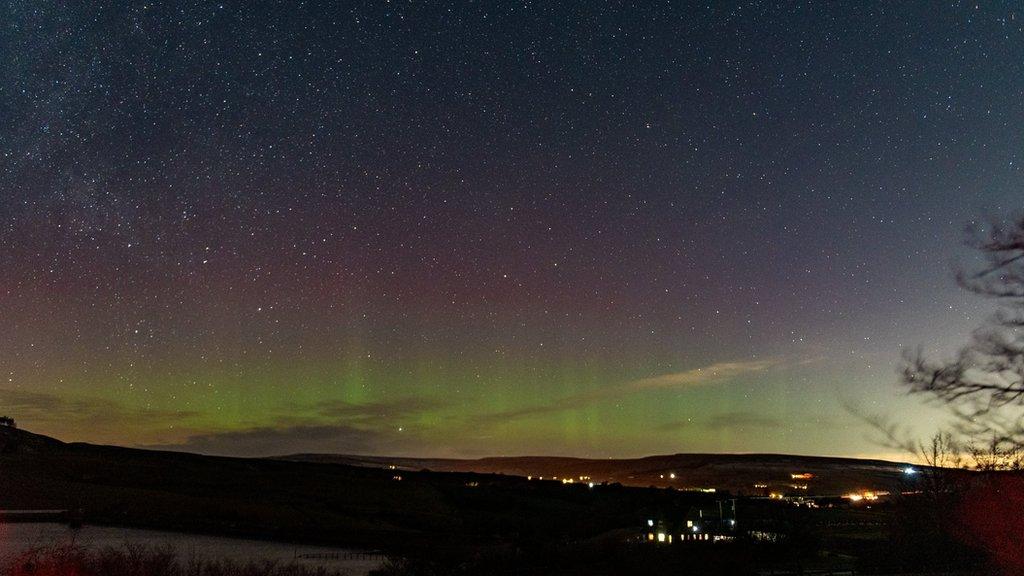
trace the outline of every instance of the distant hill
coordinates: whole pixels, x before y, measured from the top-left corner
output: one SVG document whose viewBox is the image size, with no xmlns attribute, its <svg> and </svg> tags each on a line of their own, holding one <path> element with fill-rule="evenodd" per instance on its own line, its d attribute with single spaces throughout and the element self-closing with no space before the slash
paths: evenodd
<svg viewBox="0 0 1024 576">
<path fill-rule="evenodd" d="M 619 487 L 594 489 L 492 474 L 395 470 L 379 466 L 220 457 L 64 442 L 0 425 L 0 509 L 80 510 L 84 522 L 400 550 L 517 545 L 537 539 L 558 541 L 591 537 L 618 529 L 633 529 L 651 514 L 669 510 L 684 511 L 696 503 L 709 501 L 710 495 Z"/>
<path fill-rule="evenodd" d="M 279 458 L 287 461 L 334 463 L 356 466 L 451 472 L 492 473 L 539 478 L 615 483 L 631 486 L 673 487 L 679 489 L 715 489 L 736 494 L 757 495 L 773 492 L 793 495 L 834 496 L 862 490 L 895 490 L 906 484 L 909 464 L 878 460 L 769 454 L 674 454 L 631 459 L 590 459 L 563 457 L 494 457 L 478 459 L 433 459 L 317 454 L 298 454 Z"/>
</svg>

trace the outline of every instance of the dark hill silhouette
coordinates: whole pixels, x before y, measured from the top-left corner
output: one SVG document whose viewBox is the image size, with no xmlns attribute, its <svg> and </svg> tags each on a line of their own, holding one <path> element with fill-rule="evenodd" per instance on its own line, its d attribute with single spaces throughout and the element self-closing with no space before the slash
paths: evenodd
<svg viewBox="0 0 1024 576">
<path fill-rule="evenodd" d="M 493 473 L 521 476 L 571 478 L 579 482 L 581 477 L 598 483 L 615 482 L 631 486 L 653 486 L 683 489 L 713 488 L 734 493 L 755 494 L 763 492 L 815 495 L 839 495 L 864 489 L 895 490 L 905 483 L 908 464 L 878 460 L 772 454 L 685 454 L 661 455 L 630 459 L 592 459 L 565 457 L 492 457 L 477 459 L 434 459 L 316 454 L 299 454 L 280 458 L 291 461 L 340 463 L 354 466 L 383 467 L 412 470 L 427 469 L 435 471 Z M 809 473 L 814 476 L 808 479 L 792 476 Z"/>
<path fill-rule="evenodd" d="M 33 433 L 10 426 L 0 426 L 0 454 L 34 453 L 58 449 L 66 444 L 62 442 L 49 437 Z"/>
<path fill-rule="evenodd" d="M 534 538 L 559 539 L 589 537 L 619 528 L 636 526 L 650 510 L 686 508 L 707 495 L 686 495 L 669 491 L 609 487 L 599 490 L 490 474 L 415 472 L 339 464 L 222 457 L 63 442 L 19 429 L 0 427 L 0 509 L 80 510 L 84 522 L 353 546 L 406 550 L 467 546 L 501 546 Z"/>
<path fill-rule="evenodd" d="M 823 499 L 817 509 L 764 498 L 737 498 L 723 492 L 732 485 L 752 488 L 754 483 L 781 486 L 808 483 L 807 494 L 906 487 L 902 464 L 882 461 L 778 455 L 679 454 L 619 460 L 543 457 L 455 460 L 323 455 L 294 456 L 289 459 L 231 458 L 65 442 L 0 425 L 0 510 L 70 510 L 72 521 L 382 549 L 410 558 L 451 560 L 461 567 L 470 559 L 486 558 L 503 566 L 511 558 L 586 564 L 587 555 L 606 549 L 609 555 L 584 566 L 589 575 L 609 559 L 631 566 L 637 549 L 626 543 L 654 519 L 678 520 L 697 511 L 734 510 L 743 528 L 783 534 L 800 551 L 820 540 L 849 557 L 873 558 L 890 543 L 897 501 L 860 506 L 840 499 Z M 530 480 L 517 474 L 554 476 L 578 478 L 576 483 Z M 688 553 L 668 556 L 654 554 L 652 563 L 691 557 Z M 677 490 L 626 486 L 618 483 L 673 485 Z M 679 490 L 690 486 L 718 488 L 714 494 Z M 590 487 L 579 476 L 612 483 Z M 716 545 L 706 549 L 716 557 L 724 549 Z M 809 479 L 792 479 L 792 474 L 813 474 Z M 731 550 L 747 550 L 751 555 L 761 548 L 727 548 Z M 602 573 L 631 573 L 627 568 Z M 460 573 L 494 573 L 487 569 Z M 516 573 L 561 573 L 548 570 Z M 648 573 L 667 573 L 663 566 Z"/>
</svg>

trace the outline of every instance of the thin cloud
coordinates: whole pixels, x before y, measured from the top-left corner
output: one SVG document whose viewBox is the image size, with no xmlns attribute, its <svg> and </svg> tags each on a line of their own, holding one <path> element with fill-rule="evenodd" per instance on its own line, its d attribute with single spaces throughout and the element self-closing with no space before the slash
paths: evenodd
<svg viewBox="0 0 1024 576">
<path fill-rule="evenodd" d="M 332 400 L 319 403 L 314 409 L 325 417 L 337 418 L 347 420 L 357 420 L 387 418 L 398 418 L 415 417 L 425 412 L 445 407 L 445 403 L 435 399 L 414 397 L 407 397 L 389 400 L 384 400 L 365 403 L 355 403 L 342 400 Z"/>
<path fill-rule="evenodd" d="M 193 434 L 181 443 L 146 445 L 144 448 L 218 455 L 253 457 L 269 456 L 303 452 L 346 453 L 373 453 L 391 444 L 391 435 L 384 432 L 361 429 L 342 424 L 332 425 L 311 425 L 282 427 L 267 426 L 241 430 Z"/>
<path fill-rule="evenodd" d="M 395 399 L 360 403 L 337 400 L 322 401 L 304 409 L 295 408 L 303 413 L 277 417 L 271 424 L 228 430 L 193 430 L 183 441 L 141 446 L 146 448 L 217 455 L 256 457 L 309 452 L 345 454 L 377 453 L 399 449 L 418 437 L 415 432 L 397 425 L 398 422 L 414 419 L 422 413 L 446 406 L 443 401 L 427 398 L 404 397 Z"/>
<path fill-rule="evenodd" d="M 632 389 L 684 388 L 702 386 L 730 380 L 747 374 L 761 372 L 766 370 L 779 363 L 775 360 L 762 360 L 758 361 L 716 363 L 712 365 L 681 372 L 671 373 L 632 381 L 626 385 Z"/>
<path fill-rule="evenodd" d="M 86 424 L 92 432 L 111 430 L 122 431 L 126 428 L 145 425 L 151 427 L 154 423 L 165 424 L 175 424 L 197 414 L 195 411 L 179 410 L 132 409 L 110 400 L 89 397 L 69 398 L 61 397 L 51 394 L 12 389 L 0 389 L 0 404 L 7 413 L 22 423 L 43 428 L 58 426 L 63 428 L 69 424 Z"/>
<path fill-rule="evenodd" d="M 780 363 L 776 360 L 758 360 L 756 361 L 718 363 L 686 371 L 633 380 L 621 384 L 561 398 L 550 403 L 531 406 L 493 413 L 480 415 L 474 419 L 481 424 L 498 423 L 528 417 L 571 410 L 643 391 L 675 389 L 686 389 L 727 382 L 739 377 L 765 371 Z"/>
<path fill-rule="evenodd" d="M 732 412 L 712 416 L 702 423 L 703 428 L 714 431 L 731 431 L 752 429 L 756 430 L 775 429 L 784 427 L 785 421 L 774 417 L 748 412 Z"/>
<path fill-rule="evenodd" d="M 659 425 L 658 429 L 664 431 L 675 431 L 687 429 L 699 429 L 705 431 L 728 431 L 752 429 L 775 429 L 785 427 L 785 422 L 778 418 L 750 412 L 740 411 L 716 414 L 704 419 L 695 419 L 691 418 L 669 422 Z"/>
</svg>

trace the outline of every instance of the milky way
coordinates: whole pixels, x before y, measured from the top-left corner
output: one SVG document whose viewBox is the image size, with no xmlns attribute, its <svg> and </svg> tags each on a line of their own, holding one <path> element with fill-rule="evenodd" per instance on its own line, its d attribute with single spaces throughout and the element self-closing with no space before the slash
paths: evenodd
<svg viewBox="0 0 1024 576">
<path fill-rule="evenodd" d="M 238 454 L 328 451 L 453 455 L 549 453 L 604 456 L 708 450 L 862 454 L 883 451 L 848 408 L 888 411 L 916 430 L 929 431 L 936 414 L 899 395 L 893 370 L 905 346 L 954 347 L 990 309 L 960 292 L 951 277 L 965 223 L 1023 209 L 1024 31 L 1015 3 L 910 5 L 880 2 L 784 4 L 474 2 L 270 3 L 189 1 L 156 5 L 136 2 L 10 2 L 3 8 L 0 32 L 0 315 L 0 404 L 25 427 L 65 438 Z"/>
</svg>

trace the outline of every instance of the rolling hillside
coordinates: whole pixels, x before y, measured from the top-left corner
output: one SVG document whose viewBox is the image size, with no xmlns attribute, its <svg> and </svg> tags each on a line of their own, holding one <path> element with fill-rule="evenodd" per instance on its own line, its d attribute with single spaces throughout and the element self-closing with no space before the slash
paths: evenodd
<svg viewBox="0 0 1024 576">
<path fill-rule="evenodd" d="M 813 496 L 833 496 L 861 490 L 898 490 L 912 480 L 905 472 L 910 464 L 875 460 L 766 454 L 679 454 L 630 459 L 588 459 L 557 457 L 497 457 L 469 460 L 400 458 L 313 454 L 301 454 L 281 458 L 289 461 L 341 463 L 354 466 L 394 468 L 401 470 L 427 469 L 432 471 L 494 473 L 528 477 L 587 479 L 596 483 L 620 483 L 627 486 L 673 487 L 679 489 L 704 489 L 711 488 L 736 494 L 757 495 L 773 492 Z"/>
<path fill-rule="evenodd" d="M 501 546 L 533 540 L 554 541 L 592 537 L 616 529 L 633 529 L 653 510 L 686 510 L 687 505 L 708 500 L 709 495 L 688 495 L 672 491 L 613 487 L 591 490 L 582 485 L 571 486 L 492 474 L 402 471 L 346 464 L 217 457 L 64 442 L 0 425 L 0 509 L 80 510 L 84 522 L 398 550 Z"/>
</svg>

